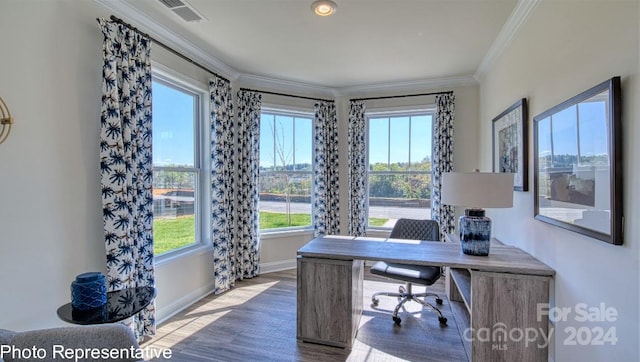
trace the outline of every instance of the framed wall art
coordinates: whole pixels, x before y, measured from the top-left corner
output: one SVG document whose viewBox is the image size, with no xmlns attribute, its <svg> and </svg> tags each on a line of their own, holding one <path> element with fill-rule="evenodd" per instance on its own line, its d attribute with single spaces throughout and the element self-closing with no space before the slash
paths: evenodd
<svg viewBox="0 0 640 362">
<path fill-rule="evenodd" d="M 620 245 L 623 241 L 621 138 L 621 101 L 620 78 L 614 77 L 534 117 L 534 209 L 536 219 L 613 244 Z"/>
<path fill-rule="evenodd" d="M 527 117 L 528 113 L 527 106 L 527 102 L 524 97 L 515 103 L 495 118 L 494 117 L 492 126 L 493 140 L 493 172 L 508 173 L 514 173 L 514 190 L 519 191 L 528 191 L 528 156 Z"/>
</svg>

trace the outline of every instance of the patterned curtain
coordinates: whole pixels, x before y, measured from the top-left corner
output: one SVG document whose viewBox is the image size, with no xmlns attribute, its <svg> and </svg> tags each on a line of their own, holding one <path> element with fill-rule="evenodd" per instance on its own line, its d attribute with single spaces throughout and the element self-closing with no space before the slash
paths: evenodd
<svg viewBox="0 0 640 362">
<path fill-rule="evenodd" d="M 216 77 L 209 82 L 210 97 L 211 165 L 211 227 L 213 247 L 215 288 L 214 292 L 218 294 L 231 288 L 235 280 L 235 249 L 233 244 L 235 231 L 235 191 L 235 139 L 233 117 L 232 93 L 229 81 Z"/>
<path fill-rule="evenodd" d="M 102 19 L 97 19 L 104 36 L 103 47 L 103 67 L 100 145 L 100 158 L 104 232 L 106 250 L 108 291 L 144 286 L 154 286 L 153 245 L 152 147 L 152 109 L 150 47 L 150 40 L 141 34 L 122 25 Z M 155 334 L 155 306 L 153 303 L 133 318 L 131 325 L 140 341 L 144 336 Z"/>
<path fill-rule="evenodd" d="M 315 106 L 314 131 L 314 145 L 315 159 L 313 176 L 315 185 L 314 192 L 314 236 L 339 234 L 339 203 L 338 136 L 336 106 L 334 102 L 317 102 Z"/>
<path fill-rule="evenodd" d="M 237 133 L 237 149 L 238 159 L 236 184 L 239 188 L 236 193 L 237 199 L 237 233 L 235 241 L 237 254 L 235 275 L 236 279 L 251 278 L 259 274 L 259 184 L 259 155 L 261 94 L 256 92 L 240 90 L 238 94 Z"/>
<path fill-rule="evenodd" d="M 440 223 L 441 239 L 445 240 L 443 235 L 454 232 L 454 208 L 450 205 L 442 205 L 440 201 L 441 195 L 441 173 L 453 171 L 453 140 L 455 97 L 452 93 L 444 93 L 436 96 L 436 105 L 433 154 L 432 167 L 433 177 L 432 204 L 432 218 Z"/>
<path fill-rule="evenodd" d="M 367 169 L 366 161 L 365 118 L 366 105 L 364 101 L 350 101 L 348 133 L 348 157 L 349 179 L 349 212 L 348 233 L 352 236 L 364 236 L 367 222 L 366 192 L 365 177 Z"/>
</svg>

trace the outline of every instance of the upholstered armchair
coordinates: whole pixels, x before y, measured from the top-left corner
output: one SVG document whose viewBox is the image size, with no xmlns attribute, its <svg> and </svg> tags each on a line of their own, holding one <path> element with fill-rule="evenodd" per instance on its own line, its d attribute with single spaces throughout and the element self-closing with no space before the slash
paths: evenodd
<svg viewBox="0 0 640 362">
<path fill-rule="evenodd" d="M 100 325 L 65 327 L 19 332 L 0 329 L 0 362 L 21 361 L 51 361 L 60 360 L 60 352 L 57 359 L 53 350 L 59 351 L 63 349 L 72 351 L 75 356 L 80 356 L 80 353 L 88 354 L 85 350 L 131 350 L 140 348 L 132 331 L 126 326 L 119 324 L 104 324 Z M 127 358 L 127 353 L 115 353 L 110 357 L 105 359 L 103 354 L 98 358 L 79 358 L 78 361 L 135 361 L 136 359 Z M 81 349 L 86 352 L 73 352 Z"/>
</svg>

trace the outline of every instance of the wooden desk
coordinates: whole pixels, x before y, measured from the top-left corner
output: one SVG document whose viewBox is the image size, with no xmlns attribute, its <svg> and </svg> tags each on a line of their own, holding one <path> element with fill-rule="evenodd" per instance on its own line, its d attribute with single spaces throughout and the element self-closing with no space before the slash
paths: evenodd
<svg viewBox="0 0 640 362">
<path fill-rule="evenodd" d="M 466 302 L 471 322 L 469 331 L 463 325 L 460 332 L 467 332 L 466 339 L 470 340 L 472 358 L 479 361 L 500 360 L 539 361 L 547 359 L 547 348 L 536 346 L 545 342 L 541 335 L 536 341 L 488 340 L 476 336 L 477 331 L 491 335 L 497 327 L 508 332 L 517 328 L 524 332 L 533 327 L 540 333 L 548 333 L 548 317 L 537 318 L 537 303 L 549 303 L 549 282 L 555 271 L 518 248 L 512 246 L 492 244 L 489 256 L 470 256 L 461 253 L 459 244 L 454 242 L 440 243 L 409 240 L 328 236 L 314 239 L 297 251 L 297 336 L 299 340 L 342 347 L 351 347 L 361 318 L 363 300 L 362 291 L 364 260 L 378 260 L 408 264 L 442 266 L 448 267 L 453 272 L 447 283 L 449 300 Z"/>
</svg>

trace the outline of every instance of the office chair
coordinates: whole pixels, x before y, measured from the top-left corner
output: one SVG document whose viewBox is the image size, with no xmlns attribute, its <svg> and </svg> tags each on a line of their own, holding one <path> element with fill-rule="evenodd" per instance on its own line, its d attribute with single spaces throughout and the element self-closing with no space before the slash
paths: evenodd
<svg viewBox="0 0 640 362">
<path fill-rule="evenodd" d="M 441 325 L 447 325 L 447 320 L 438 308 L 419 297 L 435 296 L 436 303 L 440 305 L 444 302 L 437 294 L 425 292 L 423 293 L 413 293 L 412 288 L 412 283 L 429 286 L 436 282 L 440 277 L 442 273 L 441 267 L 435 266 L 409 265 L 393 263 L 378 262 L 371 267 L 371 273 L 382 276 L 406 282 L 406 286 L 399 286 L 399 293 L 385 292 L 381 292 L 375 293 L 372 297 L 372 307 L 377 307 L 379 302 L 378 295 L 397 297 L 399 301 L 393 312 L 392 318 L 396 325 L 400 326 L 401 318 L 397 316 L 400 309 L 407 301 L 415 301 L 434 311 L 439 315 L 438 319 Z M 440 236 L 439 225 L 437 221 L 429 220 L 399 219 L 392 230 L 389 238 L 422 240 L 435 241 L 440 241 Z"/>
</svg>

